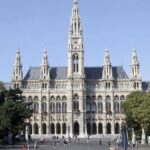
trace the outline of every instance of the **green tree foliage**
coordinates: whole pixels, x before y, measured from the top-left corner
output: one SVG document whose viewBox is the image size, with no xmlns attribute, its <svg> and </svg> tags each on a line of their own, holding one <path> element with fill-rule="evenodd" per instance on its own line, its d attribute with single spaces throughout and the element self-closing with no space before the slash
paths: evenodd
<svg viewBox="0 0 150 150">
<path fill-rule="evenodd" d="M 141 133 L 141 128 L 145 128 L 144 129 L 147 135 L 149 135 L 150 123 L 150 93 L 146 93 L 139 91 L 135 91 L 137 92 L 133 92 L 129 95 L 128 95 L 127 99 L 124 103 L 123 105 L 125 116 L 126 114 L 126 119 L 127 123 L 130 128 L 134 128 L 137 134 L 139 134 L 140 131 Z"/>
<path fill-rule="evenodd" d="M 20 131 L 24 128 L 26 119 L 30 118 L 32 114 L 32 112 L 29 108 L 31 104 L 32 103 L 29 103 L 25 102 L 22 96 L 22 91 L 19 89 L 13 89 L 5 90 L 7 89 L 3 89 L 0 91 L 0 95 L 2 95 L 4 96 L 1 96 L 0 111 L 0 139 L 2 139 L 5 137 L 3 136 L 8 136 L 8 134 L 12 133 L 13 136 L 17 135 Z"/>
</svg>

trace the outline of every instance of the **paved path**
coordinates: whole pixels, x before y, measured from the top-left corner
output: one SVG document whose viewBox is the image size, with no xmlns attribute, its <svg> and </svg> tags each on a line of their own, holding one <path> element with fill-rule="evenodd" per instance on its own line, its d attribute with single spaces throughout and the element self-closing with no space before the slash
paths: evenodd
<svg viewBox="0 0 150 150">
<path fill-rule="evenodd" d="M 56 149 L 54 149 L 53 143 L 55 142 L 51 141 L 47 141 L 43 143 L 39 143 L 38 145 L 38 149 L 35 149 L 34 146 L 34 142 L 31 142 L 30 145 L 30 149 L 28 150 L 109 150 L 108 141 L 108 139 L 102 139 L 102 143 L 103 144 L 99 145 L 99 140 L 97 139 L 90 139 L 89 143 L 88 141 L 87 143 L 86 139 L 81 139 L 83 140 L 77 141 L 79 140 L 73 141 L 70 143 L 64 146 L 63 141 L 59 141 L 59 142 L 56 147 Z M 0 146 L 0 150 L 21 150 L 22 148 L 22 146 L 20 145 L 15 145 L 13 146 Z M 140 144 L 138 148 L 130 148 L 129 146 L 128 150 L 150 150 L 150 147 L 148 146 L 141 146 Z M 119 150 L 123 150 L 123 148 L 119 148 Z"/>
</svg>

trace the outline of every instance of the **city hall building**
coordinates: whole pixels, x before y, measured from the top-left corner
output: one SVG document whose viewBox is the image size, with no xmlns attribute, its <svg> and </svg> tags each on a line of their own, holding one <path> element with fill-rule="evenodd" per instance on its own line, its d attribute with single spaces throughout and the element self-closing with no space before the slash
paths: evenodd
<svg viewBox="0 0 150 150">
<path fill-rule="evenodd" d="M 77 134 L 80 137 L 85 137 L 88 135 L 96 136 L 107 135 L 116 135 L 120 133 L 121 123 L 124 121 L 125 117 L 122 113 L 122 104 L 126 99 L 128 94 L 136 90 L 146 90 L 142 88 L 148 85 L 147 83 L 143 83 L 141 77 L 140 66 L 137 55 L 136 50 L 133 48 L 131 64 L 131 72 L 130 76 L 127 75 L 123 67 L 124 66 L 112 66 L 108 49 L 105 50 L 103 63 L 102 66 L 96 67 L 88 67 L 84 66 L 84 54 L 83 29 L 79 15 L 78 4 L 77 0 L 74 0 L 68 35 L 68 65 L 65 67 L 54 67 L 49 65 L 47 51 L 45 48 L 43 52 L 41 67 L 30 67 L 27 73 L 23 77 L 21 58 L 19 48 L 16 53 L 15 63 L 13 68 L 12 87 L 15 88 L 21 88 L 23 92 L 23 96 L 26 101 L 33 102 L 32 109 L 33 107 L 33 116 L 27 121 L 30 135 L 34 138 L 58 136 L 72 137 Z"/>
</svg>

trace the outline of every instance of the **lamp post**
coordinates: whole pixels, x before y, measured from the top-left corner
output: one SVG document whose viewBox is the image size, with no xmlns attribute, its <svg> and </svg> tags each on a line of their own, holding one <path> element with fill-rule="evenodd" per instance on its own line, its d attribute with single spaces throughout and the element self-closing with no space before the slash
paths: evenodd
<svg viewBox="0 0 150 150">
<path fill-rule="evenodd" d="M 122 139 L 122 143 L 124 150 L 127 150 L 128 146 L 128 142 L 127 131 L 127 127 L 125 123 L 123 122 L 121 126 Z"/>
</svg>

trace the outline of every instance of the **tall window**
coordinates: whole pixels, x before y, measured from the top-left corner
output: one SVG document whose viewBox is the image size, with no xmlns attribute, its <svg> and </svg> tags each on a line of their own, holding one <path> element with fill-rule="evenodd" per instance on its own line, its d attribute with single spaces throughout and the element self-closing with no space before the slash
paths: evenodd
<svg viewBox="0 0 150 150">
<path fill-rule="evenodd" d="M 62 104 L 62 112 L 65 113 L 67 112 L 67 104 L 68 103 L 64 102 Z"/>
<path fill-rule="evenodd" d="M 50 112 L 55 113 L 55 103 L 51 102 L 53 103 L 50 103 Z"/>
<path fill-rule="evenodd" d="M 111 104 L 108 100 L 106 103 L 106 110 L 107 112 L 111 112 Z"/>
<path fill-rule="evenodd" d="M 99 101 L 98 104 L 98 112 L 103 112 L 103 105 L 101 101 Z"/>
<path fill-rule="evenodd" d="M 94 102 L 92 102 L 92 106 L 91 109 L 92 107 L 92 112 L 95 113 L 96 111 L 96 103 Z"/>
<path fill-rule="evenodd" d="M 77 96 L 77 93 L 74 97 L 73 102 L 73 107 L 74 111 L 78 111 L 79 109 L 78 94 Z"/>
<path fill-rule="evenodd" d="M 42 112 L 47 112 L 47 104 L 44 102 L 42 102 Z"/>
<path fill-rule="evenodd" d="M 61 112 L 61 105 L 58 101 L 58 103 L 56 103 L 56 112 L 59 113 Z"/>
<path fill-rule="evenodd" d="M 34 106 L 34 112 L 37 113 L 38 113 L 39 109 L 39 104 L 36 102 L 35 101 L 33 108 Z"/>
<path fill-rule="evenodd" d="M 87 102 L 86 105 L 86 111 L 89 113 L 91 111 L 91 107 L 90 102 Z"/>
<path fill-rule="evenodd" d="M 119 102 L 116 101 L 114 104 L 114 108 L 115 112 L 119 112 Z"/>
<path fill-rule="evenodd" d="M 75 54 L 73 56 L 73 72 L 76 73 L 77 73 L 79 68 L 78 56 L 79 55 Z"/>
</svg>

